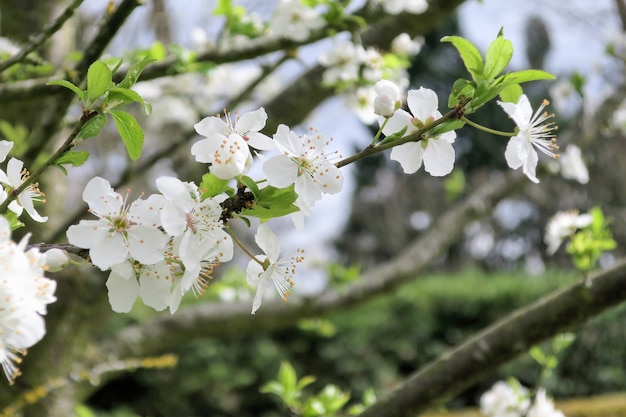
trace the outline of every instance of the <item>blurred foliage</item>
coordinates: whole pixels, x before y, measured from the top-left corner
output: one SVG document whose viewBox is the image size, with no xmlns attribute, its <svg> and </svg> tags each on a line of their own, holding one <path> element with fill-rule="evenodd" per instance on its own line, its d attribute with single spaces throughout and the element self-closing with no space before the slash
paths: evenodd
<svg viewBox="0 0 626 417">
<path fill-rule="evenodd" d="M 219 340 L 199 339 L 175 352 L 180 360 L 174 370 L 139 370 L 110 382 L 93 395 L 88 403 L 97 416 L 120 416 L 114 410 L 152 416 L 208 416 L 271 417 L 284 416 L 286 410 L 279 397 L 260 393 L 260 386 L 276 378 L 281 362 L 289 362 L 298 375 L 313 375 L 316 381 L 302 390 L 309 395 L 318 393 L 326 386 L 332 384 L 358 402 L 370 387 L 379 395 L 394 387 L 405 377 L 446 349 L 463 341 L 466 337 L 510 312 L 552 290 L 575 282 L 576 278 L 570 273 L 553 272 L 530 278 L 522 273 L 513 272 L 494 274 L 472 270 L 456 275 L 436 275 L 420 279 L 396 292 L 334 317 L 304 321 L 293 328 L 262 334 L 233 335 Z M 573 344 L 560 354 L 559 365 L 545 382 L 550 393 L 557 397 L 590 395 L 622 389 L 626 384 L 626 349 L 623 344 L 626 334 L 623 323 L 626 318 L 626 305 L 607 313 L 582 328 Z M 527 386 L 532 386 L 541 375 L 541 368 L 528 354 L 500 369 L 498 374 L 474 387 L 449 403 L 450 407 L 474 405 L 480 395 L 497 380 L 513 375 Z M 107 410 L 114 414 L 101 414 Z"/>
</svg>

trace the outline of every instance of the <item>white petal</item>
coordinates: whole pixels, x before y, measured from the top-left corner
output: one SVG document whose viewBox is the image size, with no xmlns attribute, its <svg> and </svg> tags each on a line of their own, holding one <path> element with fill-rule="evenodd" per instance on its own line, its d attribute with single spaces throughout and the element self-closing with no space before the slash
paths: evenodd
<svg viewBox="0 0 626 417">
<path fill-rule="evenodd" d="M 400 163 L 405 173 L 410 174 L 416 172 L 421 167 L 424 151 L 420 142 L 410 142 L 405 144 L 394 147 L 391 152 L 390 158 Z"/>
<path fill-rule="evenodd" d="M 9 181 L 9 185 L 13 187 L 17 187 L 23 183 L 21 176 L 23 168 L 23 161 L 15 158 L 11 158 L 7 165 L 7 174 Z"/>
<path fill-rule="evenodd" d="M 3 334 L 3 339 L 5 339 L 7 343 L 18 349 L 26 349 L 31 347 L 42 339 L 46 332 L 44 319 L 37 313 L 33 310 L 28 308 L 21 309 L 21 310 L 14 312 L 20 319 L 16 327 L 16 331 Z"/>
<path fill-rule="evenodd" d="M 393 115 L 388 121 L 383 129 L 383 134 L 389 136 L 400 131 L 406 127 L 405 136 L 417 130 L 415 126 L 411 122 L 412 117 L 409 113 L 402 109 L 398 109 Z"/>
<path fill-rule="evenodd" d="M 123 262 L 126 258 L 128 254 L 128 250 L 120 233 L 110 234 L 107 233 L 104 237 L 96 235 L 96 236 L 101 238 L 93 243 L 89 253 L 93 264 L 103 270 L 107 270 L 112 266 Z"/>
<path fill-rule="evenodd" d="M 108 181 L 100 177 L 94 177 L 86 185 L 82 195 L 83 199 L 89 206 L 91 210 L 101 216 L 112 216 L 119 213 L 123 203 L 123 200 L 120 195 L 113 190 Z"/>
<path fill-rule="evenodd" d="M 12 142 L 4 140 L 0 141 L 0 162 L 4 162 L 8 154 L 12 148 L 14 144 L 13 142 Z"/>
<path fill-rule="evenodd" d="M 536 169 L 538 162 L 538 155 L 536 151 L 531 147 L 526 160 L 523 166 L 523 171 L 531 181 L 535 183 L 540 183 L 536 176 Z"/>
<path fill-rule="evenodd" d="M 385 95 L 391 99 L 395 101 L 399 98 L 399 90 L 396 84 L 391 81 L 387 80 L 380 80 L 373 86 L 378 96 Z"/>
<path fill-rule="evenodd" d="M 280 242 L 278 238 L 271 230 L 267 224 L 261 224 L 255 236 L 255 241 L 267 256 L 271 263 L 275 263 L 280 255 Z"/>
<path fill-rule="evenodd" d="M 210 163 L 213 158 L 213 142 L 217 139 L 202 139 L 192 145 L 190 152 L 195 158 L 196 162 L 206 163 Z"/>
<path fill-rule="evenodd" d="M 271 150 L 276 149 L 276 143 L 271 138 L 264 134 L 257 132 L 249 132 L 246 136 L 247 141 L 248 145 L 254 148 L 261 150 Z"/>
<path fill-rule="evenodd" d="M 518 135 L 511 138 L 508 143 L 505 152 L 505 158 L 509 167 L 513 169 L 517 169 L 523 165 L 528 156 L 530 149 L 530 145 L 527 140 L 523 137 Z"/>
<path fill-rule="evenodd" d="M 154 264 L 164 259 L 163 250 L 168 238 L 159 230 L 153 227 L 140 225 L 132 228 L 128 233 L 128 251 L 133 258 L 142 263 L 147 264 Z"/>
<path fill-rule="evenodd" d="M 199 122 L 194 125 L 195 131 L 200 135 L 209 138 L 211 138 L 216 135 L 227 136 L 229 133 L 229 129 L 227 124 L 221 119 L 215 116 L 211 116 L 203 119 Z"/>
<path fill-rule="evenodd" d="M 277 155 L 264 162 L 263 167 L 263 171 L 267 179 L 269 185 L 279 188 L 283 188 L 287 187 L 295 182 L 298 175 L 298 166 L 292 159 L 285 155 Z"/>
<path fill-rule="evenodd" d="M 266 124 L 267 116 L 265 109 L 262 107 L 257 110 L 245 113 L 241 117 L 236 120 L 236 130 L 240 135 L 244 135 L 250 132 L 257 132 L 261 130 Z"/>
<path fill-rule="evenodd" d="M 422 122 L 424 122 L 438 110 L 438 98 L 435 92 L 432 90 L 421 87 L 419 90 L 410 90 L 407 94 L 407 103 L 412 115 Z"/>
<path fill-rule="evenodd" d="M 20 203 L 25 210 L 34 221 L 41 222 L 46 222 L 48 219 L 48 217 L 39 215 L 34 206 L 30 189 L 23 190 L 23 192 L 19 194 L 18 199 Z"/>
<path fill-rule="evenodd" d="M 434 176 L 444 176 L 448 174 L 453 170 L 455 159 L 455 154 L 454 149 L 451 143 L 445 140 L 437 139 L 429 139 L 427 147 L 424 151 L 423 158 L 425 169 L 427 172 Z"/>
<path fill-rule="evenodd" d="M 108 225 L 106 222 L 98 220 L 81 220 L 79 224 L 70 226 L 67 231 L 66 235 L 70 244 L 83 248 L 91 248 L 94 242 L 103 238 L 107 233 Z M 102 236 L 95 237 L 95 235 L 100 235 Z"/>
<path fill-rule="evenodd" d="M 167 202 L 161 211 L 161 222 L 164 230 L 172 236 L 179 236 L 183 234 L 187 227 L 186 213 L 180 206 L 176 206 L 171 202 Z"/>
<path fill-rule="evenodd" d="M 127 276 L 128 267 L 124 267 L 120 270 L 116 268 L 113 268 L 106 283 L 108 291 L 109 301 L 112 308 L 115 312 L 126 313 L 131 310 L 136 299 L 139 294 L 139 286 L 132 270 L 129 264 L 125 262 L 129 267 L 132 272 L 131 276 Z"/>
<path fill-rule="evenodd" d="M 532 108 L 528 99 L 526 95 L 522 94 L 518 100 L 517 105 L 509 102 L 502 102 L 498 101 L 498 103 L 504 110 L 514 121 L 519 128 L 521 130 L 525 129 L 528 125 L 532 116 Z"/>
<path fill-rule="evenodd" d="M 172 281 L 165 278 L 169 275 L 169 269 L 164 261 L 156 265 L 145 267 L 140 275 L 139 282 L 139 295 L 142 299 L 145 305 L 152 307 L 157 311 L 162 311 L 171 304 L 171 293 Z"/>
</svg>

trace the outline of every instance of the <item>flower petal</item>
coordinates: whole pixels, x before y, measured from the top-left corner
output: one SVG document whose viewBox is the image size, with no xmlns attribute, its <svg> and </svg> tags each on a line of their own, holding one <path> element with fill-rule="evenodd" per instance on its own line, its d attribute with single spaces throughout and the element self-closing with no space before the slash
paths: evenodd
<svg viewBox="0 0 626 417">
<path fill-rule="evenodd" d="M 298 166 L 292 159 L 285 155 L 277 155 L 264 162 L 263 167 L 263 171 L 267 179 L 267 183 L 273 187 L 282 188 L 287 187 L 295 182 L 298 175 Z"/>
<path fill-rule="evenodd" d="M 264 108 L 262 107 L 257 110 L 245 113 L 240 117 L 236 121 L 236 132 L 243 136 L 248 134 L 248 132 L 257 132 L 261 130 L 265 126 L 267 118 L 267 114 Z"/>
<path fill-rule="evenodd" d="M 421 143 L 411 142 L 394 147 L 391 152 L 390 158 L 400 163 L 405 173 L 410 174 L 416 172 L 421 167 L 424 150 L 422 147 Z"/>
<path fill-rule="evenodd" d="M 229 128 L 227 124 L 220 118 L 214 116 L 210 116 L 203 119 L 199 122 L 194 125 L 196 132 L 200 135 L 208 138 L 212 138 L 216 135 L 223 136 L 228 136 L 229 132 Z"/>
<path fill-rule="evenodd" d="M 422 122 L 426 122 L 428 118 L 432 116 L 438 109 L 438 98 L 435 92 L 432 90 L 421 87 L 419 88 L 421 89 L 408 91 L 407 96 L 407 103 L 412 115 Z"/>
<path fill-rule="evenodd" d="M 455 156 L 454 148 L 450 142 L 440 139 L 428 139 L 428 145 L 424 151 L 423 158 L 425 170 L 433 176 L 444 176 L 449 174 L 454 168 Z"/>
<path fill-rule="evenodd" d="M 122 313 L 126 313 L 131 310 L 139 293 L 139 286 L 135 277 L 135 274 L 129 262 L 125 262 L 119 265 L 115 265 L 112 269 L 107 280 L 106 284 L 108 291 L 109 301 L 112 308 L 115 312 Z"/>
<path fill-rule="evenodd" d="M 271 263 L 273 263 L 277 261 L 280 254 L 280 243 L 278 238 L 271 230 L 267 224 L 261 224 L 259 227 L 255 236 L 255 241 L 267 256 Z"/>
<path fill-rule="evenodd" d="M 168 238 L 161 231 L 156 228 L 148 226 L 139 225 L 132 228 L 128 233 L 128 251 L 133 258 L 142 263 L 147 264 L 154 264 L 164 259 L 163 250 Z"/>
</svg>

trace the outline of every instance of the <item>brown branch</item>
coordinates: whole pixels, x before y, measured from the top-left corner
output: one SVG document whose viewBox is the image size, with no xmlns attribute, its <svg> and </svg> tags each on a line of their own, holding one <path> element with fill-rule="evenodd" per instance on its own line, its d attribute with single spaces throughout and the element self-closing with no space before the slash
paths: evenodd
<svg viewBox="0 0 626 417">
<path fill-rule="evenodd" d="M 36 36 L 31 37 L 18 53 L 4 61 L 0 62 L 0 73 L 23 60 L 28 54 L 34 51 L 59 30 L 68 19 L 73 16 L 76 9 L 82 4 L 84 0 L 74 0 L 74 2 L 59 16 L 53 21 L 47 25 L 41 33 Z"/>
<path fill-rule="evenodd" d="M 329 291 L 313 299 L 291 297 L 287 303 L 265 303 L 255 316 L 251 316 L 251 302 L 203 304 L 179 311 L 174 316 L 163 315 L 150 322 L 128 328 L 121 333 L 116 340 L 106 344 L 103 351 L 123 357 L 151 355 L 171 350 L 197 337 L 219 337 L 227 334 L 259 332 L 291 326 L 303 318 L 324 315 L 349 308 L 395 288 L 406 282 L 419 278 L 418 274 L 444 251 L 459 239 L 468 223 L 489 213 L 501 199 L 515 191 L 520 185 L 528 183 L 527 178 L 512 172 L 507 175 L 501 175 L 489 183 L 481 186 L 473 193 L 438 219 L 433 226 L 394 260 L 379 266 L 364 274 L 361 281 L 337 291 Z"/>
<path fill-rule="evenodd" d="M 499 366 L 530 349 L 533 345 L 577 326 L 606 310 L 626 300 L 626 261 L 622 261 L 609 270 L 598 273 L 592 278 L 589 288 L 582 282 L 551 294 L 526 307 L 519 309 L 480 332 L 461 345 L 442 354 L 438 358 L 415 373 L 400 387 L 361 414 L 360 417 L 411 417 L 446 400 L 496 370 Z"/>
<path fill-rule="evenodd" d="M 83 58 L 77 65 L 72 73 L 72 84 L 79 85 L 85 80 L 89 66 L 100 57 L 111 40 L 135 8 L 142 4 L 143 0 L 124 0 L 101 26 L 100 30 L 85 51 Z M 59 92 L 60 87 L 51 87 L 45 91 L 51 94 L 59 94 L 50 112 L 42 125 L 35 130 L 28 139 L 29 147 L 23 158 L 27 166 L 36 159 L 38 155 L 61 127 L 63 119 L 74 97 L 73 93 L 67 90 Z"/>
</svg>

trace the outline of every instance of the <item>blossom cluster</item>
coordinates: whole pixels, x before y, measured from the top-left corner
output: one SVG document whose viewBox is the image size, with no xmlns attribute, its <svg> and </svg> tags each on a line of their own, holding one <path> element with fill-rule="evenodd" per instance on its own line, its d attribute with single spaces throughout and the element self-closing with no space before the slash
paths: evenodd
<svg viewBox="0 0 626 417">
<path fill-rule="evenodd" d="M 9 223 L 4 217 L 0 217 L 0 363 L 7 378 L 11 381 L 20 374 L 17 366 L 21 361 L 20 355 L 24 355 L 28 349 L 41 340 L 45 334 L 45 325 L 43 317 L 47 312 L 47 305 L 57 300 L 54 295 L 56 287 L 56 282 L 45 277 L 48 261 L 47 256 L 51 257 L 57 253 L 43 254 L 34 248 L 27 250 L 28 237 L 23 238 L 18 244 L 11 240 L 11 231 Z"/>
<path fill-rule="evenodd" d="M 497 381 L 491 389 L 483 394 L 480 399 L 480 409 L 482 414 L 487 417 L 564 417 L 564 415 L 560 410 L 556 410 L 553 401 L 546 394 L 545 390 L 541 388 L 538 390 L 532 403 L 530 394 L 527 388 L 523 386 L 516 381 L 513 383 L 507 383 L 503 381 Z"/>
<path fill-rule="evenodd" d="M 131 202 L 115 191 L 107 180 L 96 176 L 86 184 L 82 197 L 97 220 L 84 220 L 68 229 L 67 236 L 70 244 L 88 249 L 92 264 L 103 270 L 111 270 L 107 282 L 110 304 L 115 312 L 130 312 L 138 296 L 147 305 L 157 310 L 169 309 L 172 314 L 177 310 L 184 294 L 190 290 L 198 295 L 203 292 L 216 266 L 233 258 L 234 242 L 242 246 L 229 227 L 225 201 L 233 196 L 221 192 L 210 196 L 196 184 L 165 176 L 156 180 L 157 193 Z M 234 118 L 227 114 L 224 119 L 214 116 L 205 118 L 195 125 L 197 133 L 205 137 L 192 145 L 191 152 L 197 162 L 210 164 L 210 173 L 221 181 L 240 181 L 253 164 L 253 154 L 262 151 L 279 151 L 277 155 L 264 158 L 263 171 L 267 177 L 263 184 L 280 189 L 293 189 L 295 214 L 300 214 L 294 221 L 299 225 L 324 194 L 333 194 L 342 190 L 343 178 L 339 170 L 331 161 L 335 154 L 326 152 L 327 139 L 315 131 L 300 136 L 284 125 L 280 125 L 272 139 L 259 132 L 265 125 L 267 117 L 264 108 Z M 256 242 L 265 254 L 251 257 L 247 273 L 248 281 L 257 287 L 252 312 L 258 310 L 268 282 L 272 281 L 283 299 L 290 293 L 296 264 L 302 261 L 302 254 L 279 260 L 280 249 L 277 238 L 265 223 L 257 229 Z"/>
</svg>

